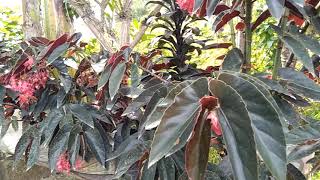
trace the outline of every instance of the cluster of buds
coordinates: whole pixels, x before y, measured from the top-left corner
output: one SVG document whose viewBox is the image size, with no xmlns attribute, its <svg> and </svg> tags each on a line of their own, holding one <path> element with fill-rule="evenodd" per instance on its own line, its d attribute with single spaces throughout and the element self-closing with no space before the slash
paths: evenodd
<svg viewBox="0 0 320 180">
<path fill-rule="evenodd" d="M 62 172 L 66 173 L 70 173 L 71 166 L 70 163 L 69 159 L 68 154 L 69 153 L 65 152 L 60 155 L 56 164 L 56 170 L 59 172 L 64 173 Z M 77 159 L 75 163 L 75 165 L 74 169 L 76 169 L 76 170 L 81 168 L 82 161 L 79 159 Z"/>
<path fill-rule="evenodd" d="M 36 90 L 38 90 L 45 87 L 46 83 L 48 79 L 48 72 L 45 70 L 41 70 L 38 72 L 29 73 L 23 76 L 18 77 L 20 78 L 14 77 L 14 76 L 9 79 L 9 83 L 5 87 L 8 88 L 19 93 L 19 104 L 24 108 L 28 106 L 37 100 L 35 96 L 34 95 Z"/>
<path fill-rule="evenodd" d="M 98 83 L 98 79 L 96 73 L 92 71 L 83 71 L 85 72 L 81 72 L 81 74 L 77 77 L 76 81 L 78 85 L 84 87 L 88 87 L 88 88 L 96 86 Z"/>
</svg>

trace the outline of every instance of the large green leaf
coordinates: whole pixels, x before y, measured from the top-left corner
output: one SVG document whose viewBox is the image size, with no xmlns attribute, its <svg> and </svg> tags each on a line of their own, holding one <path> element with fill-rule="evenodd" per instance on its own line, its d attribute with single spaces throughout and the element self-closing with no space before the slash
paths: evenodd
<svg viewBox="0 0 320 180">
<path fill-rule="evenodd" d="M 21 158 L 26 150 L 28 145 L 29 145 L 31 139 L 30 138 L 35 130 L 35 127 L 31 126 L 23 133 L 18 142 L 15 148 L 14 159 L 14 164 L 13 162 L 14 167 L 16 166 L 18 162 Z"/>
<path fill-rule="evenodd" d="M 147 88 L 138 95 L 138 97 L 133 100 L 132 103 L 131 102 L 123 113 L 122 116 L 127 115 L 138 110 L 142 107 L 148 103 L 154 94 L 154 92 L 158 90 L 159 89 L 165 85 L 161 84 L 157 84 Z"/>
<path fill-rule="evenodd" d="M 239 93 L 245 104 L 251 121 L 251 125 L 254 133 L 255 140 L 257 147 L 258 151 L 268 167 L 271 171 L 273 175 L 279 179 L 285 179 L 286 175 L 286 145 L 285 138 L 281 122 L 279 115 L 273 105 L 265 96 L 255 85 L 248 81 L 242 78 L 237 75 L 226 73 L 221 73 L 218 77 L 218 79 L 223 81 L 229 85 Z"/>
<path fill-rule="evenodd" d="M 303 158 L 319 150 L 320 148 L 320 141 L 318 140 L 319 141 L 307 144 L 299 145 L 292 150 L 288 155 L 288 162 L 292 162 Z"/>
<path fill-rule="evenodd" d="M 136 148 L 134 149 L 133 149 L 127 153 L 123 154 L 119 157 L 119 161 L 118 161 L 116 170 L 115 174 L 116 174 L 114 178 L 116 179 L 119 178 L 128 171 L 131 166 L 135 163 L 147 152 L 146 149 L 142 148 Z"/>
<path fill-rule="evenodd" d="M 80 133 L 79 135 L 81 128 L 80 130 L 80 126 L 74 126 L 69 137 L 68 144 L 68 150 L 70 162 L 73 168 L 75 165 L 80 148 Z"/>
<path fill-rule="evenodd" d="M 207 111 L 203 110 L 201 111 L 203 111 L 200 115 L 195 126 L 194 131 L 186 147 L 185 155 L 186 159 L 186 170 L 188 173 L 189 179 L 196 180 L 200 180 L 204 179 L 205 172 L 207 168 L 207 164 L 208 160 L 211 135 L 210 123 L 207 119 L 207 115 L 208 115 Z"/>
<path fill-rule="evenodd" d="M 171 90 L 163 100 L 157 104 L 156 108 L 150 113 L 147 118 L 145 124 L 146 129 L 150 129 L 149 130 L 158 126 L 163 115 L 165 111 L 174 101 L 175 96 L 181 92 L 185 87 L 189 86 L 192 82 L 190 81 L 185 81 L 181 83 L 180 83 L 173 88 Z"/>
<path fill-rule="evenodd" d="M 248 112 L 242 98 L 233 88 L 222 81 L 218 80 L 211 80 L 209 86 L 209 88 L 213 95 L 215 95 L 219 100 L 220 107 L 217 111 L 225 142 L 226 142 L 227 149 L 231 164 L 233 172 L 234 178 L 238 180 L 258 180 L 257 160 L 254 136 Z"/>
<path fill-rule="evenodd" d="M 43 123 L 44 124 L 40 127 L 44 129 L 43 131 L 44 133 L 45 141 L 43 142 L 44 146 L 47 146 L 51 140 L 54 133 L 54 131 L 59 123 L 64 117 L 64 115 L 61 109 L 53 109 L 48 115 L 41 123 Z"/>
<path fill-rule="evenodd" d="M 283 79 L 288 80 L 288 83 L 286 84 L 289 88 L 294 90 L 297 93 L 308 97 L 312 99 L 319 100 L 320 100 L 320 86 L 318 85 L 313 81 L 307 77 L 301 72 L 298 72 L 292 69 L 288 68 L 283 68 L 279 69 L 279 76 Z"/>
<path fill-rule="evenodd" d="M 57 134 L 53 139 L 49 146 L 48 155 L 49 163 L 49 167 L 51 170 L 51 171 L 55 170 L 57 161 L 59 157 L 64 151 L 65 150 L 69 139 L 70 133 L 72 129 L 72 125 L 70 124 L 66 124 L 59 130 Z"/>
<path fill-rule="evenodd" d="M 37 161 L 39 157 L 40 153 L 40 149 L 41 135 L 39 131 L 35 131 L 33 134 L 33 137 L 31 146 L 28 156 L 27 166 L 27 170 L 29 170 Z"/>
<path fill-rule="evenodd" d="M 285 10 L 284 6 L 285 0 L 266 0 L 267 5 L 270 12 L 272 16 L 273 16 L 278 19 L 280 19 L 284 13 Z"/>
<path fill-rule="evenodd" d="M 111 72 L 112 64 L 108 64 L 102 72 L 100 76 L 100 78 L 98 82 L 98 87 L 97 87 L 99 91 L 102 87 L 104 87 L 107 82 L 108 82 Z"/>
<path fill-rule="evenodd" d="M 168 158 L 164 158 L 159 161 L 158 166 L 158 170 L 160 178 L 160 179 L 165 180 L 170 180 L 175 179 L 175 169 L 174 162 L 171 157 L 166 157 Z"/>
<path fill-rule="evenodd" d="M 91 129 L 93 128 L 89 128 L 85 131 L 84 135 L 92 152 L 93 152 L 97 160 L 103 165 L 105 164 L 106 155 L 106 151 L 103 139 L 102 137 L 97 129 L 98 128 Z"/>
<path fill-rule="evenodd" d="M 79 120 L 92 128 L 94 128 L 94 125 L 92 115 L 90 113 L 83 104 L 68 104 L 68 108 L 74 116 L 78 118 Z"/>
<path fill-rule="evenodd" d="M 193 118 L 190 118 L 196 115 L 200 108 L 200 98 L 208 94 L 208 83 L 206 78 L 201 78 L 196 80 L 190 85 L 182 90 L 174 99 L 174 103 L 169 106 L 166 110 L 155 133 L 150 153 L 149 160 L 149 167 L 153 165 L 163 157 L 170 151 L 184 131 L 193 120 Z"/>
<path fill-rule="evenodd" d="M 241 68 L 241 66 L 243 62 L 243 56 L 241 50 L 237 48 L 232 48 L 234 49 L 230 50 L 224 59 L 222 65 L 222 70 L 238 71 L 239 72 Z"/>
<path fill-rule="evenodd" d="M 140 118 L 139 133 L 139 138 L 144 133 L 145 129 L 145 125 L 148 117 L 155 109 L 160 99 L 166 96 L 167 94 L 167 88 L 165 87 L 163 87 L 157 90 L 156 91 L 148 103 L 146 107 L 143 115 L 141 119 Z"/>
<path fill-rule="evenodd" d="M 298 30 L 296 26 L 291 25 L 290 27 L 291 29 L 288 34 L 290 35 L 302 44 L 303 44 L 303 46 L 310 50 L 314 53 L 318 55 L 320 55 L 320 42 L 316 39 L 302 33 L 298 32 Z"/>
<path fill-rule="evenodd" d="M 282 35 L 280 28 L 275 26 L 272 26 L 279 36 L 280 38 L 285 44 L 297 57 L 308 70 L 310 72 L 314 73 L 314 69 L 312 61 L 310 56 L 306 48 L 302 45 L 300 41 L 297 40 L 290 36 L 286 35 Z"/>
<path fill-rule="evenodd" d="M 320 138 L 320 122 L 315 122 L 317 123 L 312 123 L 299 127 L 293 129 L 289 131 L 286 135 L 286 139 L 288 144 L 299 144 L 309 140 L 315 140 Z"/>
<path fill-rule="evenodd" d="M 148 163 L 145 163 L 142 170 L 141 174 L 141 178 L 139 179 L 144 180 L 156 179 L 155 178 L 156 171 L 157 167 L 157 164 L 155 164 L 152 166 L 148 168 Z"/>
<path fill-rule="evenodd" d="M 52 52 L 48 58 L 47 63 L 47 65 L 50 65 L 51 64 L 57 59 L 61 56 L 64 55 L 68 48 L 69 48 L 70 44 L 69 43 L 65 43 L 59 46 L 55 49 Z"/>
<path fill-rule="evenodd" d="M 127 63 L 124 62 L 120 63 L 115 67 L 110 76 L 109 83 L 109 92 L 111 99 L 113 99 L 117 92 L 119 88 L 125 72 L 126 68 L 126 64 Z"/>
</svg>

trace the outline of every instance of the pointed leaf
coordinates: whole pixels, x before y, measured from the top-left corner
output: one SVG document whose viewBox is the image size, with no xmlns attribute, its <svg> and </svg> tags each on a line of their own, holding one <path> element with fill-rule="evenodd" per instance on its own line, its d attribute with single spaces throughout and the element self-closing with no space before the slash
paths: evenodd
<svg viewBox="0 0 320 180">
<path fill-rule="evenodd" d="M 106 154 L 106 150 L 104 144 L 103 138 L 102 137 L 97 129 L 98 128 L 93 129 L 89 128 L 90 129 L 86 130 L 84 134 L 89 146 L 91 150 L 94 154 L 97 160 L 104 166 L 105 162 Z"/>
<path fill-rule="evenodd" d="M 119 88 L 124 75 L 126 69 L 126 65 L 125 62 L 121 62 L 123 63 L 119 63 L 112 72 L 110 76 L 109 83 L 109 92 L 111 99 L 113 99 Z"/>
<path fill-rule="evenodd" d="M 268 167 L 271 171 L 273 175 L 279 179 L 285 179 L 286 175 L 286 145 L 285 138 L 280 118 L 272 103 L 268 101 L 264 95 L 255 85 L 248 81 L 244 79 L 239 77 L 239 75 L 235 75 L 227 73 L 221 73 L 218 77 L 218 79 L 223 81 L 229 85 L 238 92 L 245 104 L 248 111 L 249 117 L 251 121 L 251 125 L 253 130 L 256 143 L 258 151 Z"/>
<path fill-rule="evenodd" d="M 39 157 L 40 153 L 40 147 L 41 135 L 38 131 L 33 133 L 33 137 L 31 146 L 28 157 L 27 166 L 27 170 L 29 170 L 37 161 Z"/>
<path fill-rule="evenodd" d="M 100 78 L 98 84 L 98 90 L 99 90 L 103 87 L 104 87 L 107 82 L 108 82 L 111 72 L 112 64 L 108 64 L 104 70 L 102 72 L 100 76 Z"/>
<path fill-rule="evenodd" d="M 94 128 L 93 118 L 92 117 L 90 113 L 85 107 L 83 104 L 70 104 L 67 106 L 73 115 L 79 119 L 79 120 L 92 128 Z"/>
<path fill-rule="evenodd" d="M 50 65 L 51 64 L 57 59 L 61 56 L 65 54 L 70 45 L 69 43 L 64 43 L 66 44 L 63 44 L 54 49 L 48 58 L 47 63 L 47 65 Z"/>
<path fill-rule="evenodd" d="M 279 69 L 279 75 L 280 77 L 289 81 L 289 83 L 287 83 L 287 86 L 291 89 L 292 89 L 298 94 L 300 94 L 316 100 L 320 100 L 320 86 L 306 76 L 301 72 L 298 72 L 292 69 L 288 68 L 283 68 Z"/>
<path fill-rule="evenodd" d="M 207 168 L 207 164 L 208 160 L 210 143 L 211 135 L 210 123 L 207 119 L 207 112 L 202 112 L 199 117 L 195 126 L 193 134 L 191 138 L 186 146 L 185 156 L 186 158 L 186 169 L 189 179 L 197 180 L 201 180 L 204 179 L 205 172 Z"/>
<path fill-rule="evenodd" d="M 55 170 L 57 161 L 59 157 L 64 151 L 66 148 L 69 137 L 72 127 L 72 125 L 70 124 L 66 124 L 59 130 L 57 134 L 53 139 L 49 146 L 48 156 L 49 162 L 49 167 L 51 170 L 51 171 Z"/>
<path fill-rule="evenodd" d="M 302 63 L 309 71 L 310 72 L 314 74 L 314 69 L 313 64 L 308 52 L 303 46 L 300 42 L 293 38 L 289 36 L 284 35 L 284 37 L 282 34 L 280 28 L 275 26 L 270 26 L 276 31 L 280 38 L 286 45 L 290 50 L 292 52 L 293 52 Z"/>
<path fill-rule="evenodd" d="M 280 19 L 284 13 L 285 7 L 284 9 L 285 0 L 266 0 L 267 5 L 272 16 L 276 17 L 274 18 Z"/>
<path fill-rule="evenodd" d="M 36 129 L 32 126 L 26 130 L 22 135 L 19 140 L 15 148 L 14 159 L 14 167 L 16 166 L 18 162 L 21 158 L 26 150 L 28 145 L 29 145 L 31 139 L 30 138 L 35 130 Z"/>
<path fill-rule="evenodd" d="M 210 91 L 219 99 L 220 107 L 217 112 L 222 130 L 224 139 L 226 143 L 227 149 L 231 164 L 233 172 L 234 177 L 239 180 L 254 180 L 258 179 L 257 165 L 257 160 L 255 144 L 254 137 L 248 112 L 243 101 L 241 97 L 233 88 L 222 81 L 218 80 L 212 80 L 209 85 Z"/>
<path fill-rule="evenodd" d="M 53 109 L 44 120 L 43 122 L 47 123 L 45 124 L 41 127 L 45 128 L 43 132 L 44 132 L 45 140 L 43 143 L 45 147 L 46 146 L 47 146 L 51 140 L 54 133 L 54 131 L 59 123 L 64 117 L 63 111 L 62 113 L 60 109 Z"/>
<path fill-rule="evenodd" d="M 150 113 L 150 116 L 149 114 L 145 123 L 145 127 L 148 131 L 149 130 L 158 126 L 163 115 L 165 111 L 174 101 L 175 96 L 180 93 L 183 89 L 191 84 L 191 81 L 185 81 L 177 85 L 173 88 L 171 90 L 168 94 L 157 106 L 154 110 L 154 111 Z"/>
<path fill-rule="evenodd" d="M 289 153 L 288 158 L 288 162 L 293 162 L 299 160 L 300 160 L 305 157 L 319 150 L 320 148 L 320 141 L 316 141 L 318 142 L 306 144 L 302 145 L 300 145 L 296 147 Z"/>
<path fill-rule="evenodd" d="M 150 153 L 149 162 L 149 167 L 153 165 L 168 153 L 172 148 L 175 144 L 178 139 L 183 133 L 184 131 L 192 121 L 194 118 L 190 118 L 196 115 L 200 108 L 199 99 L 204 96 L 208 93 L 208 83 L 206 78 L 200 78 L 193 82 L 192 84 L 185 88 L 175 97 L 174 102 L 165 112 L 157 129 L 154 136 Z M 162 138 L 167 137 L 169 138 Z"/>
<path fill-rule="evenodd" d="M 320 122 L 316 122 L 318 123 L 312 123 L 299 127 L 293 129 L 289 131 L 286 135 L 287 143 L 290 144 L 300 144 L 306 142 L 304 141 L 320 139 Z"/>
<path fill-rule="evenodd" d="M 230 50 L 224 59 L 223 63 L 222 64 L 222 70 L 226 70 L 235 71 L 239 72 L 241 68 L 241 66 L 243 62 L 243 56 L 241 50 L 237 48 L 232 48 L 234 49 Z"/>
</svg>

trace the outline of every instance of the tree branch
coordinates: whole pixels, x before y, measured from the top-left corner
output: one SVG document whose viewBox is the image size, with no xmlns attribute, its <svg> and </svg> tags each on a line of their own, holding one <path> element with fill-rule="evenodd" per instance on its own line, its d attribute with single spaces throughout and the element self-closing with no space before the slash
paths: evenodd
<svg viewBox="0 0 320 180">
<path fill-rule="evenodd" d="M 159 12 L 162 7 L 161 5 L 157 5 L 154 9 L 149 15 L 148 18 L 147 18 L 143 21 L 141 27 L 140 25 L 140 29 L 139 32 L 135 34 L 135 38 L 134 39 L 131 43 L 130 46 L 132 49 L 136 46 L 143 36 L 149 25 L 150 24 L 146 24 L 148 23 L 146 22 L 149 17 L 153 16 Z"/>
<path fill-rule="evenodd" d="M 83 20 L 85 23 L 96 37 L 97 39 L 103 47 L 103 48 L 112 53 L 114 51 L 111 44 L 110 43 L 105 36 L 104 25 L 96 17 L 95 19 L 94 13 L 90 6 L 90 3 L 85 0 L 69 0 L 70 4 L 80 16 Z"/>
</svg>

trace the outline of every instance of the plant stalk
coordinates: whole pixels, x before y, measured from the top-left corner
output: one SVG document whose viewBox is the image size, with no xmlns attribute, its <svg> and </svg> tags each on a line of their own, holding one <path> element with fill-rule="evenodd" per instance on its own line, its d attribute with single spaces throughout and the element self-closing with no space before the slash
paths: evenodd
<svg viewBox="0 0 320 180">
<path fill-rule="evenodd" d="M 275 55 L 273 68 L 272 75 L 272 79 L 275 80 L 277 79 L 278 73 L 278 69 L 282 66 L 281 63 L 281 53 L 283 45 L 283 43 L 281 39 L 279 37 L 277 44 L 276 52 Z M 286 9 L 285 12 L 283 16 L 280 21 L 281 34 L 278 36 L 283 36 L 284 32 L 286 31 L 287 17 L 288 13 Z"/>
<path fill-rule="evenodd" d="M 245 73 L 249 71 L 250 70 L 251 62 L 251 53 L 252 35 L 251 27 L 252 15 L 252 4 L 253 4 L 251 0 L 245 0 L 245 18 L 244 22 L 246 27 L 245 28 L 245 45 L 244 58 L 245 56 L 244 63 L 243 72 Z"/>
</svg>

